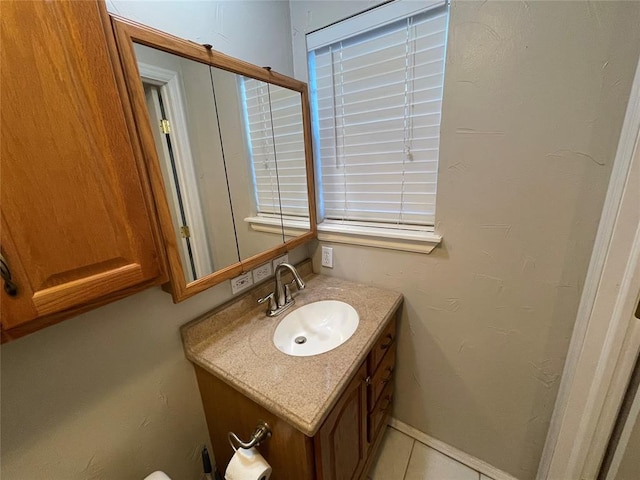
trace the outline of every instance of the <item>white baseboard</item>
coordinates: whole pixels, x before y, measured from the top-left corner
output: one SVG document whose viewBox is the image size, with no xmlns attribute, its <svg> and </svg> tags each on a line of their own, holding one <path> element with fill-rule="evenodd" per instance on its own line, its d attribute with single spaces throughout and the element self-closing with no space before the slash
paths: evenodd
<svg viewBox="0 0 640 480">
<path fill-rule="evenodd" d="M 430 447 L 455 460 L 487 476 L 494 480 L 518 480 L 517 478 L 487 463 L 452 446 L 434 438 L 392 417 L 389 421 L 389 425 L 399 431 Z"/>
</svg>

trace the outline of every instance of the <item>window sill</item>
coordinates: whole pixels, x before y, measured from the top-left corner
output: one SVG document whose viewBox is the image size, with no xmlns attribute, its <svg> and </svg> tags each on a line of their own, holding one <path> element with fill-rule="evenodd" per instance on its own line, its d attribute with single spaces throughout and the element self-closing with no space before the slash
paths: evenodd
<svg viewBox="0 0 640 480">
<path fill-rule="evenodd" d="M 310 231 L 310 224 L 308 220 L 307 221 L 295 219 L 285 218 L 281 220 L 279 217 L 260 216 L 246 217 L 244 221 L 250 224 L 251 230 L 262 232 L 282 235 L 282 228 L 284 225 L 284 232 L 285 236 L 296 237 Z"/>
<path fill-rule="evenodd" d="M 442 237 L 434 233 L 432 228 L 420 230 L 404 230 L 389 228 L 349 225 L 327 221 L 318 224 L 318 240 L 350 244 L 428 254 L 442 241 Z"/>
</svg>

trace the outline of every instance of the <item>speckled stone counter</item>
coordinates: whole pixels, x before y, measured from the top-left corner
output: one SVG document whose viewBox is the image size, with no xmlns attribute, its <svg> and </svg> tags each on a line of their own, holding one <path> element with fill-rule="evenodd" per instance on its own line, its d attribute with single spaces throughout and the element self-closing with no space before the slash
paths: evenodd
<svg viewBox="0 0 640 480">
<path fill-rule="evenodd" d="M 299 268 L 308 288 L 294 294 L 296 305 L 281 316 L 270 318 L 265 315 L 265 306 L 257 304 L 257 299 L 274 289 L 274 281 L 270 281 L 208 314 L 181 327 L 184 348 L 187 358 L 230 385 L 263 407 L 289 423 L 309 437 L 316 433 L 355 371 L 366 357 L 374 342 L 402 301 L 402 295 L 395 292 L 331 277 L 310 273 L 310 262 Z M 319 355 L 307 357 L 293 357 L 280 352 L 272 342 L 273 334 L 279 322 L 286 314 L 303 305 L 320 300 L 341 300 L 353 306 L 360 316 L 358 328 L 352 337 L 336 349 Z"/>
</svg>

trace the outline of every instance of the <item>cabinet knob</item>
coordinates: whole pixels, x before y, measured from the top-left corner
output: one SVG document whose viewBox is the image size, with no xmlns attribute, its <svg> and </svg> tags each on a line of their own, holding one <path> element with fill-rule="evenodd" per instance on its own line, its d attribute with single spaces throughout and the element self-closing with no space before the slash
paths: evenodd
<svg viewBox="0 0 640 480">
<path fill-rule="evenodd" d="M 385 349 L 389 348 L 393 342 L 394 337 L 393 336 L 392 334 L 387 334 L 385 338 L 389 340 L 388 341 L 380 345 L 380 348 L 384 350 Z"/>
<path fill-rule="evenodd" d="M 386 372 L 387 370 L 387 375 L 382 381 L 383 384 L 385 384 L 389 382 L 392 379 L 393 375 L 394 367 L 392 366 L 388 367 L 387 366 Z"/>
<path fill-rule="evenodd" d="M 394 395 L 390 394 L 385 397 L 385 401 L 384 405 L 380 407 L 380 411 L 384 412 L 385 411 L 388 409 L 391 404 L 393 400 L 393 396 Z"/>
<path fill-rule="evenodd" d="M 0 275 L 4 282 L 4 289 L 6 293 L 10 296 L 16 296 L 18 292 L 17 289 L 17 285 L 13 282 L 10 270 L 3 256 L 0 254 Z"/>
<path fill-rule="evenodd" d="M 370 375 L 368 376 L 364 379 L 366 385 L 369 386 L 371 385 L 372 379 Z"/>
</svg>

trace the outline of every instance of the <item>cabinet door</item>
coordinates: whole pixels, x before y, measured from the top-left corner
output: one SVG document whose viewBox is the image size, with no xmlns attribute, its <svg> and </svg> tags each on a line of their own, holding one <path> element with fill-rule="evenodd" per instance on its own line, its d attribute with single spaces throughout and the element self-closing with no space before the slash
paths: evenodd
<svg viewBox="0 0 640 480">
<path fill-rule="evenodd" d="M 162 271 L 132 139 L 129 134 L 107 41 L 114 42 L 106 36 L 106 9 L 97 1 L 3 1 L 2 6 L 1 33 L 1 169 L 2 251 L 17 286 L 17 296 L 2 294 L 2 329 L 15 327 L 36 318 L 75 308 L 162 276 Z"/>
<path fill-rule="evenodd" d="M 338 401 L 316 436 L 316 462 L 317 476 L 319 480 L 349 480 L 358 478 L 364 465 L 366 450 L 366 385 L 365 381 L 366 369 L 363 364 L 346 390 Z"/>
</svg>

